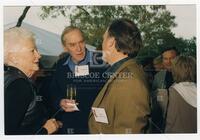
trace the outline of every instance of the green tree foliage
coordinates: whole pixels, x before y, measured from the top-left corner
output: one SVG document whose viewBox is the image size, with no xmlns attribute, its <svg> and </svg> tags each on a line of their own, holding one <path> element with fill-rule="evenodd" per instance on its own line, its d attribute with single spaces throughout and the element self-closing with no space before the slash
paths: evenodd
<svg viewBox="0 0 200 140">
<path fill-rule="evenodd" d="M 196 58 L 196 38 L 194 37 L 190 39 L 177 38 L 171 33 L 165 33 L 161 34 L 161 37 L 163 37 L 154 42 L 156 43 L 152 43 L 153 45 L 147 47 L 143 47 L 140 51 L 137 57 L 138 62 L 141 63 L 146 63 L 146 62 L 148 59 L 151 60 L 156 57 L 160 55 L 163 50 L 168 47 L 175 47 L 177 50 L 181 55 L 192 56 Z"/>
<path fill-rule="evenodd" d="M 177 26 L 174 22 L 175 16 L 172 16 L 169 11 L 167 11 L 165 6 L 161 5 L 148 6 L 146 5 L 136 5 L 134 6 L 78 6 L 74 7 L 68 6 L 54 6 L 42 7 L 43 12 L 41 16 L 44 18 L 49 17 L 47 16 L 56 17 L 62 15 L 70 18 L 71 24 L 76 26 L 80 28 L 84 31 L 86 39 L 88 43 L 97 47 L 101 47 L 102 36 L 108 26 L 114 19 L 121 18 L 127 18 L 133 20 L 138 26 L 142 33 L 143 38 L 144 46 L 151 46 L 152 42 L 156 42 L 155 40 L 159 39 L 161 34 L 164 32 L 171 33 L 171 28 Z"/>
<path fill-rule="evenodd" d="M 69 19 L 71 24 L 80 28 L 84 32 L 87 43 L 97 47 L 97 48 L 101 49 L 102 40 L 102 36 L 108 26 L 114 19 L 121 18 L 127 18 L 134 21 L 136 23 L 142 34 L 144 47 L 140 52 L 138 58 L 143 59 L 147 57 L 156 57 L 164 47 L 170 46 L 174 46 L 182 53 L 195 56 L 196 54 L 196 42 L 195 44 L 196 39 L 194 38 L 190 40 L 186 40 L 182 38 L 175 38 L 174 34 L 171 32 L 171 28 L 176 27 L 175 18 L 171 13 L 167 10 L 165 5 L 136 5 L 132 6 L 42 6 L 42 12 L 41 17 L 44 19 L 50 17 L 56 18 L 57 16 L 62 15 Z"/>
<path fill-rule="evenodd" d="M 156 49 L 154 49 L 159 51 L 157 52 L 161 52 L 164 48 L 169 47 L 175 47 L 181 55 L 188 55 L 196 57 L 196 38 L 194 37 L 191 39 L 176 38 L 173 34 L 164 34 L 162 35 L 163 39 L 160 45 L 155 46 Z"/>
</svg>

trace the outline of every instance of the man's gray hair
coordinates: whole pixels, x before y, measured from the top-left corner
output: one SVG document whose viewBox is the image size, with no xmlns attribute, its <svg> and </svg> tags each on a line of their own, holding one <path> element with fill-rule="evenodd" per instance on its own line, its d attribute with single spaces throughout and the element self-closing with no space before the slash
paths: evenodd
<svg viewBox="0 0 200 140">
<path fill-rule="evenodd" d="M 28 30 L 24 28 L 20 27 L 14 27 L 9 29 L 8 29 L 4 31 L 4 64 L 7 64 L 9 60 L 8 59 L 8 54 L 11 52 L 16 52 L 20 50 L 21 48 L 21 42 L 23 42 L 23 40 L 33 40 L 34 42 L 34 34 Z"/>
</svg>

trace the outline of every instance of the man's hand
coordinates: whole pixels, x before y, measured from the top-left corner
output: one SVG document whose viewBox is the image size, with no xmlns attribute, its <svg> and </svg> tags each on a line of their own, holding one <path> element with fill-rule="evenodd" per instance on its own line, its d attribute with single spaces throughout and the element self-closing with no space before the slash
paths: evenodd
<svg viewBox="0 0 200 140">
<path fill-rule="evenodd" d="M 66 112 L 73 112 L 77 110 L 74 110 L 74 105 L 76 104 L 77 105 L 74 100 L 64 99 L 63 98 L 60 102 L 60 105 L 62 109 Z"/>
</svg>

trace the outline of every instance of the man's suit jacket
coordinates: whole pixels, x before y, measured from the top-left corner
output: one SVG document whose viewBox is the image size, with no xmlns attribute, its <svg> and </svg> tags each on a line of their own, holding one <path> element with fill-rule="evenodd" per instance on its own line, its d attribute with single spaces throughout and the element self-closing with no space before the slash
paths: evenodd
<svg viewBox="0 0 200 140">
<path fill-rule="evenodd" d="M 56 115 L 56 119 L 60 120 L 63 124 L 63 127 L 59 130 L 58 134 L 87 134 L 88 132 L 88 118 L 90 111 L 91 106 L 96 97 L 98 93 L 104 85 L 105 81 L 101 75 L 106 69 L 106 67 L 102 65 L 103 66 L 96 67 L 99 65 L 94 65 L 94 59 L 93 57 L 99 52 L 90 52 L 93 53 L 93 54 L 90 62 L 88 62 L 89 70 L 89 74 L 93 75 L 98 74 L 98 78 L 93 78 L 93 77 L 89 75 L 85 76 L 74 76 L 74 74 L 71 70 L 68 65 L 63 65 L 67 60 L 69 56 L 67 54 L 64 58 L 60 59 L 56 65 L 56 70 L 53 76 L 49 89 L 49 96 L 51 97 L 52 105 L 55 111 L 53 112 L 57 112 L 60 108 L 60 103 L 61 99 L 65 99 L 66 95 L 67 85 L 71 85 L 76 86 L 76 99 L 78 103 L 78 107 L 81 111 L 71 112 L 67 112 L 61 111 Z M 70 131 L 73 130 L 73 132 Z"/>
<path fill-rule="evenodd" d="M 115 73 L 107 82 L 99 93 L 95 101 L 94 102 L 92 107 L 104 108 L 107 115 L 108 120 L 108 124 L 96 122 L 93 115 L 90 111 L 89 122 L 90 133 L 96 134 L 98 133 L 113 134 L 118 133 L 116 134 L 123 133 L 145 133 L 145 131 L 148 126 L 148 118 L 150 113 L 149 100 L 149 93 L 147 83 L 144 72 L 139 65 L 137 65 L 135 60 L 129 59 L 120 66 Z"/>
</svg>

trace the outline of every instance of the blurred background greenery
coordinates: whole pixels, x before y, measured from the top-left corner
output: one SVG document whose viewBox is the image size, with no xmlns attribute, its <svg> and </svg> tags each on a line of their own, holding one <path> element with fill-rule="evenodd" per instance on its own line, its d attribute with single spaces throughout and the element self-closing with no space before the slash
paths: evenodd
<svg viewBox="0 0 200 140">
<path fill-rule="evenodd" d="M 170 11 L 167 10 L 165 5 L 143 5 L 123 6 L 117 5 L 119 6 L 45 6 L 41 7 L 42 12 L 40 15 L 44 21 L 47 17 L 57 18 L 56 17 L 61 15 L 65 17 L 70 19 L 70 24 L 78 27 L 84 32 L 85 36 L 86 42 L 94 46 L 98 49 L 101 49 L 102 40 L 102 36 L 108 26 L 114 19 L 121 18 L 127 18 L 135 22 L 140 30 L 143 40 L 144 47 L 141 50 L 137 57 L 139 61 L 143 61 L 145 59 L 149 58 L 153 58 L 159 55 L 162 49 L 166 47 L 176 47 L 178 51 L 182 54 L 189 55 L 196 57 L 196 37 L 189 39 L 179 38 L 175 37 L 175 34 L 170 30 L 178 25 L 175 22 L 175 16 L 171 15 Z"/>
</svg>

